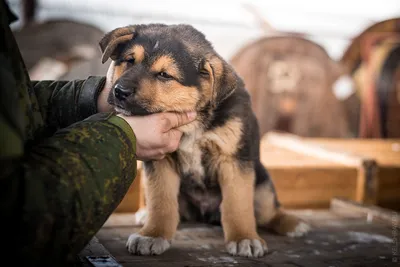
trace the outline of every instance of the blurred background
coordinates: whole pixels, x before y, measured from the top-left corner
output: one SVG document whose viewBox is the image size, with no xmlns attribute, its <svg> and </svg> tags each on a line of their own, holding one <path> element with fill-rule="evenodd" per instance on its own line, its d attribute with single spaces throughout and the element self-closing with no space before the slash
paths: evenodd
<svg viewBox="0 0 400 267">
<path fill-rule="evenodd" d="M 203 1 L 139 1 L 115 0 L 111 1 L 91 0 L 84 1 L 70 0 L 7 0 L 20 19 L 12 25 L 32 79 L 74 79 L 85 78 L 90 75 L 104 75 L 109 64 L 101 65 L 98 43 L 103 34 L 115 28 L 131 24 L 159 22 L 168 24 L 188 23 L 202 31 L 213 44 L 218 53 L 232 63 L 244 80 L 253 100 L 253 107 L 260 123 L 260 133 L 263 134 L 270 130 L 278 130 L 310 137 L 375 137 L 379 138 L 400 137 L 400 109 L 399 54 L 400 4 L 399 0 L 369 1 L 356 0 L 352 1 L 340 0 L 336 1 L 298 0 L 263 1 L 259 0 Z"/>
<path fill-rule="evenodd" d="M 334 197 L 338 197 L 400 210 L 400 0 L 351 0 L 322 1 L 312 0 L 279 0 L 181 1 L 163 0 L 144 1 L 112 0 L 7 0 L 20 19 L 11 25 L 32 79 L 37 80 L 50 79 L 59 80 L 84 79 L 91 75 L 105 75 L 109 64 L 101 64 L 101 55 L 98 43 L 105 33 L 118 27 L 142 23 L 191 24 L 204 33 L 213 44 L 217 52 L 230 62 L 243 79 L 252 98 L 252 105 L 260 126 L 262 163 L 270 170 L 283 206 L 291 208 L 327 208 Z M 136 212 L 144 203 L 144 198 L 139 170 L 137 178 L 117 211 Z"/>
</svg>

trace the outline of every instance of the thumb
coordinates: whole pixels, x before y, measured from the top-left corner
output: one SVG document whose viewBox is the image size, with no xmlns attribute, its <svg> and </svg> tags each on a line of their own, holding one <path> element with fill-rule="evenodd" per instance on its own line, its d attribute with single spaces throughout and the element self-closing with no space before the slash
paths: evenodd
<svg viewBox="0 0 400 267">
<path fill-rule="evenodd" d="M 189 123 L 193 121 L 196 118 L 197 114 L 196 112 L 189 112 L 185 113 L 164 113 L 164 118 L 163 131 L 166 132 L 174 128 L 176 128 Z"/>
</svg>

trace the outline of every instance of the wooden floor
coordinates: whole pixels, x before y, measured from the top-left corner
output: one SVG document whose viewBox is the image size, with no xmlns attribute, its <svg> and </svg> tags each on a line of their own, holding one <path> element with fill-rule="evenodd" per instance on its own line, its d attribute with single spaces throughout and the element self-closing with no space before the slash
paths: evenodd
<svg viewBox="0 0 400 267">
<path fill-rule="evenodd" d="M 269 247 L 269 254 L 263 258 L 253 259 L 229 256 L 225 251 L 223 239 L 223 233 L 220 227 L 199 224 L 191 225 L 181 225 L 171 248 L 160 256 L 135 256 L 128 253 L 125 247 L 125 243 L 129 235 L 140 228 L 130 226 L 132 215 L 113 215 L 96 236 L 100 242 L 118 262 L 122 266 L 131 267 L 156 267 L 163 266 L 167 267 L 234 266 L 320 266 L 369 266 L 373 267 L 386 266 L 400 266 L 400 257 L 395 255 L 398 250 L 400 215 L 395 213 L 385 214 L 393 218 L 384 217 L 385 221 L 378 220 L 373 212 L 368 215 L 350 210 L 343 212 L 330 209 L 328 210 L 309 210 L 293 211 L 313 225 L 314 229 L 308 236 L 301 238 L 291 238 L 279 236 L 264 231 L 260 232 L 267 242 Z"/>
</svg>

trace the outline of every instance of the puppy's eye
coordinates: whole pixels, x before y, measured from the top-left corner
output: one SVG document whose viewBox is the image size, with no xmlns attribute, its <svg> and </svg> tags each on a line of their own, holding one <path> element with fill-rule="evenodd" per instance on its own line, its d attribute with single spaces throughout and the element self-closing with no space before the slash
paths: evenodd
<svg viewBox="0 0 400 267">
<path fill-rule="evenodd" d="M 165 72 L 160 72 L 156 75 L 160 78 L 166 80 L 173 79 L 173 77 L 167 73 Z"/>
<path fill-rule="evenodd" d="M 135 63 L 135 59 L 133 58 L 129 58 L 131 59 L 127 59 L 123 61 L 125 62 L 129 65 L 133 65 Z"/>
</svg>

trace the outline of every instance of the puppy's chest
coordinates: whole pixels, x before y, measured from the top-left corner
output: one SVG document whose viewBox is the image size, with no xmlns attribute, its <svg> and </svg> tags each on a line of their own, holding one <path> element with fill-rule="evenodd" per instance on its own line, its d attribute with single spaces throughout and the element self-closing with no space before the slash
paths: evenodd
<svg viewBox="0 0 400 267">
<path fill-rule="evenodd" d="M 181 141 L 177 154 L 178 164 L 182 178 L 187 177 L 186 179 L 194 180 L 200 182 L 204 182 L 206 172 L 203 163 L 204 149 L 201 144 L 203 133 L 199 131 L 193 134 L 185 136 L 181 139 Z"/>
</svg>

